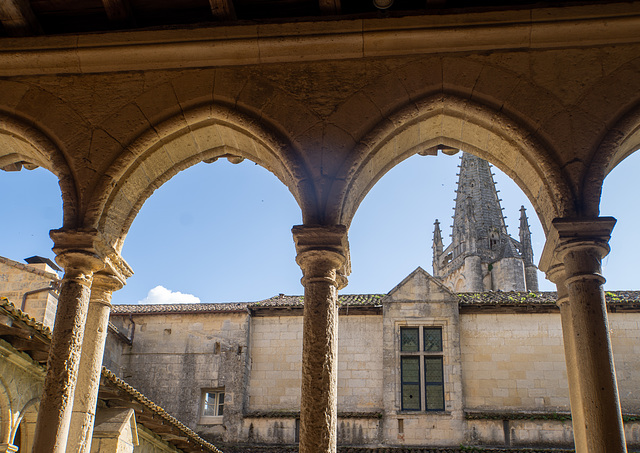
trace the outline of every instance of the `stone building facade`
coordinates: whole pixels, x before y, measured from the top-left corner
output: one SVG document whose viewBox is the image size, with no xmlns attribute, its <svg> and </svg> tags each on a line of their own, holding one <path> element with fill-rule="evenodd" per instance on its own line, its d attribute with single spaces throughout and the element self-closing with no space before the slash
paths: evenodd
<svg viewBox="0 0 640 453">
<path fill-rule="evenodd" d="M 338 388 L 338 444 L 364 450 L 382 447 L 429 448 L 472 446 L 519 448 L 572 448 L 573 438 L 568 385 L 559 312 L 555 293 L 500 291 L 455 293 L 419 267 L 387 294 L 345 295 L 339 297 Z M 191 451 L 166 441 L 153 430 L 154 418 L 147 420 L 139 404 L 154 401 L 203 441 L 224 451 L 283 451 L 299 442 L 304 296 L 278 296 L 258 302 L 223 304 L 152 305 L 114 305 L 103 360 L 105 366 L 93 438 L 95 451 L 108 452 L 121 440 L 135 452 Z M 16 328 L 35 330 L 45 341 L 51 334 L 39 319 L 30 321 L 7 303 L 2 310 L 5 328 L 0 329 L 0 346 L 4 348 L 0 374 L 13 411 L 13 422 L 2 419 L 3 438 L 28 451 L 32 439 L 47 354 L 43 347 L 24 348 Z M 629 447 L 640 448 L 640 405 L 636 394 L 640 383 L 640 361 L 638 357 L 638 327 L 640 323 L 640 292 L 617 292 L 606 294 L 618 384 Z M 58 276 L 3 258 L 4 267 L 2 295 L 11 293 L 14 303 L 37 287 L 54 287 Z M 113 430 L 129 434 L 134 428 L 137 446 L 113 436 Z M 42 317 L 38 305 L 29 305 Z"/>
<path fill-rule="evenodd" d="M 419 267 L 388 294 L 340 296 L 338 363 L 338 445 L 377 448 L 380 447 L 456 447 L 460 445 L 520 448 L 573 448 L 573 438 L 568 387 L 559 310 L 555 304 L 555 293 L 509 292 L 454 293 Z M 123 352 L 116 372 L 220 449 L 236 451 L 258 445 L 295 445 L 299 437 L 303 297 L 281 295 L 258 302 L 233 304 L 115 305 L 110 319 L 119 331 L 133 339 L 132 344 L 119 346 Z M 634 292 L 607 293 L 612 341 L 628 446 L 640 448 L 640 405 L 636 394 L 640 383 L 640 361 L 637 357 L 640 293 Z M 204 416 L 207 393 L 224 392 L 224 410 L 221 417 Z M 111 335 L 107 349 L 122 341 Z"/>
</svg>

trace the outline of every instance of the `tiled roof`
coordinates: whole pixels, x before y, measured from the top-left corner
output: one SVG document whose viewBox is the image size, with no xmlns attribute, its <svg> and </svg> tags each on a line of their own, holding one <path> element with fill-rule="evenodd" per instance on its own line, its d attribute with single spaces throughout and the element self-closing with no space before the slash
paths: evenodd
<svg viewBox="0 0 640 453">
<path fill-rule="evenodd" d="M 103 380 L 100 386 L 109 385 L 116 387 L 124 392 L 129 397 L 144 407 L 144 409 L 136 408 L 136 420 L 144 425 L 147 419 L 152 419 L 159 417 L 165 422 L 175 428 L 192 443 L 194 443 L 201 447 L 200 449 L 189 448 L 187 451 L 202 451 L 216 453 L 223 453 L 215 447 L 215 446 L 201 438 L 188 427 L 169 414 L 162 408 L 154 403 L 134 388 L 119 378 L 104 366 L 102 369 L 102 376 Z M 171 438 L 174 439 L 178 436 L 171 432 Z M 158 426 L 158 420 L 154 420 L 153 425 Z"/>
<path fill-rule="evenodd" d="M 113 314 L 142 314 L 165 313 L 191 313 L 214 312 L 224 312 L 245 311 L 250 304 L 248 303 L 200 303 L 198 304 L 157 304 L 113 305 L 111 312 Z"/>
<path fill-rule="evenodd" d="M 117 377 L 107 369 L 103 367 L 99 398 L 103 400 L 117 400 L 119 407 L 132 406 L 136 413 L 136 420 L 154 433 L 160 425 L 163 429 L 155 434 L 157 434 L 171 444 L 178 444 L 181 451 L 190 452 L 198 452 L 221 453 L 215 446 L 201 438 L 194 432 L 131 386 Z M 24 351 L 36 359 L 41 349 L 35 342 L 42 343 L 48 347 L 51 341 L 51 330 L 15 307 L 8 299 L 0 296 L 0 310 L 10 316 L 13 320 L 13 326 L 7 326 L 2 333 L 4 338 L 8 338 L 11 343 L 12 329 L 25 329 L 33 334 L 28 340 L 34 342 L 34 351 L 28 349 Z M 36 360 L 43 365 L 44 361 L 39 358 Z M 24 333 L 18 338 L 25 340 Z"/>
<path fill-rule="evenodd" d="M 503 291 L 486 291 L 488 292 L 466 293 L 457 293 L 461 305 L 473 304 L 474 305 L 504 305 L 527 304 L 542 304 L 555 305 L 556 301 L 556 292 L 525 292 Z"/>
<path fill-rule="evenodd" d="M 283 294 L 256 302 L 236 303 L 219 303 L 181 304 L 133 305 L 113 305 L 112 314 L 144 314 L 187 313 L 237 312 L 250 309 L 271 308 L 290 308 L 303 307 L 304 303 L 304 296 L 291 296 Z M 353 307 L 358 306 L 369 307 L 373 307 L 381 305 L 384 294 L 357 294 L 353 295 L 339 295 L 339 305 L 344 306 Z"/>
<path fill-rule="evenodd" d="M 255 302 L 233 303 L 167 304 L 149 305 L 113 305 L 112 314 L 150 314 L 234 312 L 267 308 L 298 308 L 304 306 L 304 296 L 280 295 Z M 556 303 L 556 292 L 522 292 L 500 291 L 489 291 L 473 293 L 457 293 L 461 307 L 486 306 L 540 306 L 554 307 Z M 640 291 L 607 291 L 605 295 L 609 306 L 622 309 L 627 308 L 640 309 Z M 339 304 L 343 307 L 377 307 L 382 304 L 385 294 L 348 294 L 339 296 Z"/>
<path fill-rule="evenodd" d="M 557 298 L 556 292 L 523 292 L 501 291 L 487 291 L 489 292 L 469 293 L 458 293 L 461 305 L 555 305 Z M 627 306 L 632 307 L 640 304 L 640 291 L 607 291 L 605 294 L 607 304 L 611 306 Z"/>
</svg>

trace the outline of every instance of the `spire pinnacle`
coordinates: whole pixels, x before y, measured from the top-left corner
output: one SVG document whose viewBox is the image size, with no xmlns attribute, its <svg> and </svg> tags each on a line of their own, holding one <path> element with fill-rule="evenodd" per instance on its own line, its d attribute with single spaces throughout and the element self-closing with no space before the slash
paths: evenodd
<svg viewBox="0 0 640 453">
<path fill-rule="evenodd" d="M 519 238 L 521 246 L 521 251 L 522 255 L 525 265 L 529 265 L 533 264 L 533 252 L 531 238 L 531 234 L 525 207 L 521 205 L 520 211 L 520 215 Z"/>
<path fill-rule="evenodd" d="M 433 271 L 435 276 L 439 275 L 440 271 L 438 263 L 438 258 L 442 255 L 444 246 L 443 247 L 442 233 L 440 227 L 440 223 L 437 218 L 434 223 L 433 242 L 432 246 L 433 250 Z"/>
</svg>

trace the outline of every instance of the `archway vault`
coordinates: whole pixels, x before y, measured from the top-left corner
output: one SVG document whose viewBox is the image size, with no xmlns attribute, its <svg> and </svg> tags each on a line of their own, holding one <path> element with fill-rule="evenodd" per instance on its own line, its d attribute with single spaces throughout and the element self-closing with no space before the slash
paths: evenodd
<svg viewBox="0 0 640 453">
<path fill-rule="evenodd" d="M 308 199 L 308 195 L 314 192 L 307 187 L 310 180 L 306 175 L 306 171 L 287 142 L 266 130 L 254 120 L 220 106 L 203 105 L 181 113 L 148 130 L 131 143 L 109 168 L 101 179 L 88 210 L 86 227 L 97 228 L 102 234 L 104 239 L 119 252 L 131 224 L 147 198 L 159 187 L 179 172 L 200 162 L 211 162 L 218 158 L 227 158 L 231 161 L 240 158 L 246 158 L 262 166 L 274 174 L 290 191 L 301 207 L 313 202 Z"/>
<path fill-rule="evenodd" d="M 32 123 L 12 114 L 0 112 L 0 168 L 12 169 L 43 167 L 58 177 L 63 204 L 63 225 L 74 225 L 76 221 L 76 216 L 78 200 L 75 179 L 71 173 L 70 168 L 64 155 L 54 140 Z"/>
<path fill-rule="evenodd" d="M 583 185 L 583 204 L 582 209 L 587 215 L 598 216 L 603 183 L 605 178 L 615 167 L 640 148 L 640 103 L 628 110 L 609 130 L 599 145 L 587 170 Z"/>
<path fill-rule="evenodd" d="M 441 147 L 465 150 L 490 161 L 514 180 L 532 202 L 546 232 L 553 218 L 574 215 L 575 199 L 549 149 L 538 140 L 534 134 L 503 114 L 480 104 L 451 95 L 445 94 L 425 98 L 418 102 L 399 110 L 360 141 L 350 159 L 342 168 L 342 173 L 333 186 L 327 211 L 338 223 L 349 224 L 361 202 L 369 191 L 382 176 L 400 162 L 416 153 L 433 154 Z"/>
</svg>

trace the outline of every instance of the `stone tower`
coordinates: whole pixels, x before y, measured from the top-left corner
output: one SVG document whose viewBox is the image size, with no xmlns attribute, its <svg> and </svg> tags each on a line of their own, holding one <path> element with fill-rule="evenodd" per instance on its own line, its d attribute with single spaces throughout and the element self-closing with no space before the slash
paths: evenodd
<svg viewBox="0 0 640 453">
<path fill-rule="evenodd" d="M 444 249 L 439 221 L 435 222 L 433 242 L 433 267 L 434 275 L 442 280 L 444 284 L 457 292 L 478 292 L 491 290 L 514 291 L 538 291 L 537 270 L 533 262 L 533 252 L 531 244 L 531 235 L 524 207 L 521 210 L 519 242 L 508 234 L 489 162 L 464 152 L 461 160 L 455 207 L 451 244 Z"/>
</svg>

